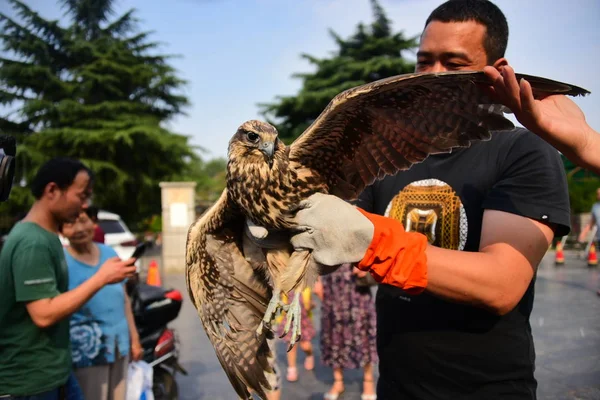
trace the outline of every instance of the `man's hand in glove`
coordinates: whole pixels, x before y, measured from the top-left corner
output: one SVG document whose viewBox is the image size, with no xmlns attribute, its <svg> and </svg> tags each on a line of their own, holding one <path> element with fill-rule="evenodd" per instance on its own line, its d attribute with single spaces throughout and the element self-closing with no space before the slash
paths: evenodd
<svg viewBox="0 0 600 400">
<path fill-rule="evenodd" d="M 310 249 L 316 262 L 326 265 L 337 265 L 345 263 L 358 263 L 358 269 L 369 271 L 378 282 L 399 287 L 410 293 L 420 293 L 427 286 L 427 263 L 425 251 L 427 247 L 427 240 L 424 235 L 413 232 L 407 232 L 399 221 L 366 212 L 333 195 L 316 194 L 300 204 L 301 208 L 296 215 L 297 233 L 292 234 L 291 242 L 295 249 Z"/>
<path fill-rule="evenodd" d="M 375 228 L 373 223 L 367 218 L 354 206 L 335 196 L 317 193 L 300 203 L 300 208 L 295 217 L 296 226 L 295 231 L 292 235 L 291 242 L 294 248 L 311 250 L 315 261 L 327 265 L 337 265 L 345 263 L 357 263 L 363 259 L 373 239 Z"/>
</svg>

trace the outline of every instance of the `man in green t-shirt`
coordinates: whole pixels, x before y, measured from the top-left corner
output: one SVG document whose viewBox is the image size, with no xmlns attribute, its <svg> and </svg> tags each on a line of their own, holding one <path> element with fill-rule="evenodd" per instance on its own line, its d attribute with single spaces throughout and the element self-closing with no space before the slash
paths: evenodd
<svg viewBox="0 0 600 400">
<path fill-rule="evenodd" d="M 41 400 L 57 400 L 61 387 L 67 382 L 71 369 L 71 357 L 69 337 L 69 316 L 83 305 L 104 285 L 119 282 L 133 275 L 136 268 L 133 259 L 123 261 L 116 257 L 105 262 L 94 276 L 73 290 L 68 291 L 68 274 L 62 246 L 57 234 L 60 224 L 74 220 L 87 205 L 92 186 L 92 173 L 80 162 L 72 159 L 56 158 L 43 165 L 32 182 L 31 189 L 36 201 L 24 219 L 11 230 L 0 253 L 0 400 L 34 395 Z"/>
</svg>

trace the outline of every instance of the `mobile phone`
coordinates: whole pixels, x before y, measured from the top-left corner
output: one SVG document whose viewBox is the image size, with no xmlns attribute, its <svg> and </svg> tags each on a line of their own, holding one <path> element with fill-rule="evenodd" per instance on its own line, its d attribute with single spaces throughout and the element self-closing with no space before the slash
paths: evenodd
<svg viewBox="0 0 600 400">
<path fill-rule="evenodd" d="M 138 244 L 135 249 L 133 253 L 130 258 L 134 258 L 139 259 L 144 253 L 146 249 L 147 245 L 147 243 L 145 242 L 141 242 L 143 243 Z"/>
</svg>

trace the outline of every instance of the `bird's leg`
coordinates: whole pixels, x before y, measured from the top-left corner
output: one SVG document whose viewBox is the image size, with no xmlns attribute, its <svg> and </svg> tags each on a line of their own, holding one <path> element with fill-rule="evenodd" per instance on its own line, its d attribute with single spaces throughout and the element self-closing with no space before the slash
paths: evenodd
<svg viewBox="0 0 600 400">
<path fill-rule="evenodd" d="M 287 305 L 281 301 L 281 290 L 276 287 L 273 290 L 273 294 L 263 318 L 256 331 L 257 335 L 261 335 L 265 326 L 270 330 L 272 321 L 276 318 L 277 314 L 281 309 L 285 310 L 287 309 Z"/>
<path fill-rule="evenodd" d="M 295 292 L 294 297 L 292 301 L 289 305 L 287 309 L 286 316 L 286 322 L 283 333 L 280 337 L 284 337 L 289 331 L 292 327 L 292 332 L 289 346 L 287 351 L 289 352 L 293 347 L 301 338 L 301 299 L 300 301 L 301 292 L 299 290 Z"/>
</svg>

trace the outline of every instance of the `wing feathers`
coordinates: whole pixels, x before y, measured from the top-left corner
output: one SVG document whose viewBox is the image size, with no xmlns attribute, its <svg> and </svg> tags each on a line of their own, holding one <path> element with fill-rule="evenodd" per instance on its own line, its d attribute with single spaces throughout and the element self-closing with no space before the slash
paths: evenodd
<svg viewBox="0 0 600 400">
<path fill-rule="evenodd" d="M 361 155 L 363 164 L 368 175 L 366 175 L 366 182 L 368 182 L 375 177 L 379 175 L 379 169 L 380 171 L 379 165 L 369 150 L 369 146 L 363 146 L 359 154 Z"/>
<path fill-rule="evenodd" d="M 376 163 L 380 169 L 379 174 L 378 172 L 377 176 L 380 180 L 386 172 L 389 174 L 394 172 L 396 168 L 393 163 L 389 154 L 389 149 L 387 149 L 385 145 L 381 147 L 377 146 L 371 141 L 366 141 L 366 147 L 375 160 L 375 164 Z M 388 147 L 391 146 L 389 142 L 385 137 L 382 137 L 381 144 L 387 143 Z"/>
<path fill-rule="evenodd" d="M 448 152 L 457 147 L 469 147 L 473 141 L 489 140 L 492 131 L 513 129 L 514 125 L 501 114 L 506 111 L 505 107 L 492 101 L 483 87 L 490 84 L 482 71 L 459 71 L 457 72 L 407 74 L 380 80 L 348 90 L 335 97 L 317 119 L 290 147 L 290 160 L 314 171 L 328 183 L 330 192 L 349 200 L 355 199 L 365 187 L 375 180 L 408 168 L 415 163 L 421 162 L 430 154 Z M 588 93 L 585 89 L 539 77 L 517 74 L 517 79 L 523 77 L 529 81 L 536 96 L 552 93 L 560 93 L 570 95 L 582 95 Z"/>
<path fill-rule="evenodd" d="M 244 217 L 232 205 L 225 190 L 217 203 L 189 228 L 186 249 L 186 281 L 189 295 L 198 311 L 203 326 L 221 364 L 237 394 L 242 398 L 250 399 L 250 389 L 265 399 L 265 389 L 271 389 L 266 374 L 275 373 L 268 362 L 272 355 L 267 342 L 267 335 L 256 336 L 256 330 L 265 312 L 271 293 L 263 271 L 252 268 L 241 251 Z"/>
</svg>

